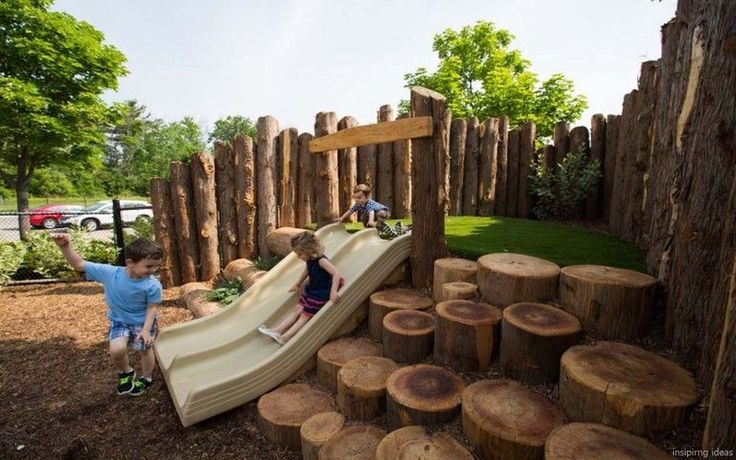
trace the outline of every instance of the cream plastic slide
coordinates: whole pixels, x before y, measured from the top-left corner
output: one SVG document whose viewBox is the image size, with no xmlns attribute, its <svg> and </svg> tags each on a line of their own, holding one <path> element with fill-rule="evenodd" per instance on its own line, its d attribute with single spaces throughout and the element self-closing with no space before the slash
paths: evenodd
<svg viewBox="0 0 736 460">
<path fill-rule="evenodd" d="M 227 308 L 212 315 L 161 330 L 155 343 L 154 350 L 182 425 L 188 426 L 254 399 L 278 386 L 310 359 L 354 311 L 410 253 L 411 235 L 406 234 L 391 240 L 382 240 L 375 229 L 366 229 L 350 235 L 341 224 L 332 224 L 317 231 L 317 236 L 325 247 L 325 252 L 346 280 L 339 303 L 328 302 L 302 329 L 294 338 L 282 346 L 257 331 L 259 324 L 272 325 L 296 304 L 299 294 L 287 292 L 305 268 L 304 262 L 291 253 Z"/>
</svg>

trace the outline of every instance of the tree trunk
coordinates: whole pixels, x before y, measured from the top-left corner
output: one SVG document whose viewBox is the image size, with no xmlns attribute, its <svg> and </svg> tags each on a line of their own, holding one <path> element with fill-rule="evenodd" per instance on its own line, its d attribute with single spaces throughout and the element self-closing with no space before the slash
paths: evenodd
<svg viewBox="0 0 736 460">
<path fill-rule="evenodd" d="M 272 256 L 267 246 L 267 237 L 277 226 L 277 205 L 276 196 L 277 172 L 276 157 L 277 141 L 279 129 L 277 120 L 269 115 L 258 119 L 257 124 L 257 149 L 256 162 L 257 204 L 258 202 L 257 217 L 258 229 L 257 236 L 258 256 L 266 258 Z"/>
<path fill-rule="evenodd" d="M 338 372 L 337 385 L 337 403 L 340 411 L 347 419 L 367 421 L 379 416 L 385 412 L 386 406 L 386 381 L 390 374 L 400 367 L 393 360 L 382 357 L 369 356 L 356 358 L 346 363 Z"/>
<path fill-rule="evenodd" d="M 365 426 L 353 426 L 345 428 L 323 445 L 318 456 L 319 460 L 343 460 L 347 459 L 356 460 L 374 460 L 376 449 L 381 441 L 386 435 L 386 431 L 370 425 Z"/>
<path fill-rule="evenodd" d="M 252 138 L 244 135 L 237 135 L 233 142 L 234 158 L 236 213 L 238 236 L 238 258 L 255 258 L 257 245 L 256 208 L 256 188 L 255 163 Z"/>
<path fill-rule="evenodd" d="M 479 290 L 477 284 L 460 281 L 455 281 L 443 284 L 441 290 L 440 302 L 451 300 L 470 300 L 474 298 Z"/>
<path fill-rule="evenodd" d="M 638 90 L 634 90 L 628 94 L 624 98 L 617 145 L 616 162 L 614 175 L 615 179 L 612 192 L 611 205 L 609 217 L 609 227 L 612 232 L 621 237 L 623 236 L 624 220 L 624 216 L 627 210 L 626 202 L 629 198 L 629 192 L 627 189 L 627 175 L 629 171 L 629 164 L 632 160 L 634 153 L 634 147 L 633 143 L 634 133 L 634 127 L 636 120 L 636 101 L 638 94 Z"/>
<path fill-rule="evenodd" d="M 555 167 L 555 150 L 553 145 L 549 144 L 543 147 L 543 157 L 545 166 L 548 171 L 552 171 Z"/>
<path fill-rule="evenodd" d="M 223 272 L 223 277 L 228 281 L 232 281 L 238 278 L 245 279 L 254 272 L 260 271 L 252 261 L 248 259 L 237 259 L 230 262 L 225 268 Z"/>
<path fill-rule="evenodd" d="M 317 376 L 320 383 L 333 391 L 337 391 L 337 378 L 340 368 L 349 361 L 356 358 L 366 356 L 381 356 L 382 352 L 381 344 L 367 338 L 346 337 L 329 342 L 320 348 L 317 357 Z"/>
<path fill-rule="evenodd" d="M 309 133 L 303 133 L 299 135 L 298 142 L 299 149 L 298 154 L 299 161 L 298 168 L 298 184 L 297 193 L 296 226 L 302 228 L 308 223 L 312 223 L 312 210 L 315 202 L 314 175 L 313 167 L 315 160 L 314 156 L 309 150 L 309 143 L 314 137 Z"/>
<path fill-rule="evenodd" d="M 532 197 L 529 188 L 529 176 L 531 173 L 531 165 L 535 149 L 534 145 L 536 133 L 536 128 L 534 122 L 527 122 L 522 125 L 519 137 L 519 164 L 518 187 L 518 218 L 529 219 L 532 205 Z"/>
<path fill-rule="evenodd" d="M 150 188 L 151 190 L 151 201 L 153 208 L 154 221 L 153 222 L 156 240 L 161 246 L 163 250 L 163 260 L 159 272 L 159 278 L 164 288 L 181 285 L 181 276 L 179 258 L 179 252 L 176 237 L 177 232 L 174 220 L 169 181 L 162 179 L 152 179 Z"/>
<path fill-rule="evenodd" d="M 232 147 L 228 144 L 220 141 L 215 141 L 214 145 L 215 157 L 215 178 L 218 221 L 218 239 L 222 265 L 226 265 L 231 261 L 238 258 L 238 247 L 237 222 L 235 204 L 235 181 L 234 156 Z"/>
<path fill-rule="evenodd" d="M 392 373 L 386 382 L 387 402 L 387 417 L 388 427 L 392 431 L 403 426 L 418 425 L 428 425 L 446 423 L 454 419 L 459 412 L 460 406 L 460 396 L 464 388 L 463 380 L 453 373 L 440 367 L 423 364 L 418 364 L 412 366 L 404 367 Z"/>
<path fill-rule="evenodd" d="M 302 456 L 303 460 L 317 460 L 319 452 L 322 446 L 340 432 L 344 426 L 345 418 L 341 413 L 332 411 L 334 412 L 322 412 L 314 415 L 305 421 L 302 425 L 300 431 Z"/>
<path fill-rule="evenodd" d="M 620 127 L 621 115 L 608 115 L 606 126 L 606 130 L 605 159 L 603 163 L 603 191 L 602 216 L 606 221 L 610 221 L 610 216 L 613 196 L 614 184 L 616 180 L 615 175 L 616 170 L 618 146 L 618 135 Z"/>
<path fill-rule="evenodd" d="M 555 164 L 561 164 L 566 156 L 570 151 L 569 123 L 565 121 L 560 121 L 555 124 L 553 135 L 553 142 L 555 149 Z"/>
<path fill-rule="evenodd" d="M 636 434 L 650 433 L 673 429 L 685 422 L 691 410 L 699 400 L 695 383 L 689 373 L 673 362 L 637 347 L 623 343 L 609 342 L 599 342 L 594 346 L 575 345 L 564 353 L 561 360 L 559 392 L 561 405 L 571 420 L 602 423 Z"/>
<path fill-rule="evenodd" d="M 369 145 L 358 147 L 358 175 L 357 182 L 360 184 L 365 184 L 370 186 L 373 191 L 377 184 L 377 164 L 377 147 L 374 143 Z"/>
<path fill-rule="evenodd" d="M 383 332 L 382 339 L 384 356 L 398 362 L 412 364 L 421 362 L 432 353 L 436 323 L 434 316 L 426 312 L 411 310 L 396 310 L 386 315 L 383 320 Z"/>
<path fill-rule="evenodd" d="M 498 143 L 496 164 L 497 168 L 495 187 L 495 215 L 500 216 L 507 216 L 507 209 L 506 205 L 507 201 L 508 173 L 508 117 L 504 117 L 499 118 L 498 133 L 499 139 Z"/>
<path fill-rule="evenodd" d="M 669 454 L 642 438 L 605 425 L 592 423 L 570 423 L 561 426 L 552 431 L 546 439 L 544 455 L 546 460 L 568 460 L 588 458 L 592 459 L 667 460 L 673 458 Z"/>
<path fill-rule="evenodd" d="M 601 114 L 595 114 L 591 119 L 591 139 L 590 160 L 599 162 L 602 178 L 604 171 L 604 166 L 606 159 L 606 118 Z M 601 178 L 588 195 L 586 202 L 586 209 L 585 218 L 591 220 L 597 220 L 601 214 L 601 202 L 603 194 L 603 181 Z"/>
<path fill-rule="evenodd" d="M 16 186 L 17 208 L 19 213 L 24 213 L 29 211 L 29 190 L 30 178 L 26 173 L 25 158 L 25 154 L 22 154 L 19 160 L 18 173 L 16 179 Z M 31 228 L 30 223 L 30 217 L 27 215 L 18 215 L 19 237 L 21 241 L 26 241 L 28 237 Z"/>
<path fill-rule="evenodd" d="M 442 301 L 442 286 L 446 283 L 456 281 L 463 281 L 475 283 L 478 266 L 477 262 L 465 259 L 448 257 L 434 260 L 433 283 L 433 299 L 437 302 Z"/>
<path fill-rule="evenodd" d="M 220 256 L 218 252 L 217 215 L 215 188 L 215 170 L 212 158 L 208 153 L 200 152 L 193 155 L 191 159 L 193 191 L 198 232 L 198 243 L 200 251 L 200 281 L 207 281 L 213 279 L 220 272 Z"/>
<path fill-rule="evenodd" d="M 392 214 L 397 218 L 404 218 L 411 217 L 411 205 L 412 201 L 411 196 L 411 170 L 412 166 L 411 149 L 411 140 L 403 140 L 393 142 L 394 174 L 394 208 Z M 410 114 L 402 114 L 398 119 L 408 118 Z"/>
<path fill-rule="evenodd" d="M 500 331 L 501 311 L 497 308 L 484 303 L 480 303 L 464 300 L 452 300 L 439 303 L 436 307 L 437 317 L 437 324 L 434 347 L 434 361 L 441 365 L 448 366 L 463 371 L 483 371 L 488 369 Z"/>
<path fill-rule="evenodd" d="M 280 212 L 279 227 L 294 227 L 296 220 L 296 211 L 295 207 L 296 199 L 296 192 L 298 185 L 298 131 L 294 128 L 289 128 L 281 131 L 279 135 L 279 139 L 280 175 Z"/>
<path fill-rule="evenodd" d="M 581 335 L 581 324 L 575 317 L 553 306 L 534 303 L 519 303 L 508 306 L 503 312 L 500 354 L 500 368 L 503 375 L 531 384 L 556 383 L 559 377 L 560 358 L 567 349 L 576 344 Z"/>
<path fill-rule="evenodd" d="M 268 248 L 271 253 L 280 256 L 287 256 L 292 250 L 291 243 L 291 239 L 296 236 L 307 231 L 302 228 L 286 227 L 282 227 L 275 230 L 268 235 L 267 242 Z"/>
<path fill-rule="evenodd" d="M 587 127 L 583 126 L 575 126 L 569 133 L 570 153 L 577 153 L 581 152 L 589 154 L 590 150 L 589 133 Z"/>
<path fill-rule="evenodd" d="M 331 223 L 340 216 L 339 203 L 338 172 L 337 150 L 331 150 L 316 154 L 315 175 L 317 188 L 316 199 L 317 226 L 321 227 Z M 321 112 L 317 114 L 315 124 L 315 137 L 319 137 L 337 132 L 337 120 L 335 112 Z"/>
<path fill-rule="evenodd" d="M 478 214 L 482 216 L 490 216 L 494 214 L 496 197 L 495 196 L 495 182 L 497 170 L 496 159 L 499 135 L 499 124 L 497 118 L 490 118 L 484 122 L 483 134 L 481 141 L 479 160 L 479 167 Z"/>
<path fill-rule="evenodd" d="M 432 300 L 416 291 L 402 288 L 394 289 L 375 292 L 370 296 L 369 321 L 370 336 L 375 340 L 381 340 L 383 332 L 383 319 L 389 313 L 396 310 L 425 310 L 431 307 L 433 304 Z"/>
<path fill-rule="evenodd" d="M 462 194 L 464 183 L 464 171 L 465 151 L 467 127 L 467 122 L 463 119 L 452 119 L 450 130 L 450 164 L 449 215 L 461 215 L 463 201 Z"/>
<path fill-rule="evenodd" d="M 338 164 L 339 204 L 339 212 L 342 213 L 352 206 L 353 202 L 353 190 L 357 184 L 356 180 L 357 176 L 357 147 L 343 149 L 338 149 Z M 357 120 L 349 115 L 341 119 L 338 123 L 338 130 L 343 130 L 358 126 Z M 351 222 L 356 220 L 352 214 L 349 218 Z"/>
<path fill-rule="evenodd" d="M 180 162 L 171 162 L 170 167 L 170 179 L 172 207 L 179 251 L 179 259 L 181 274 L 181 283 L 197 282 L 200 261 L 196 225 L 196 219 L 194 211 L 194 201 L 190 167 Z"/>
<path fill-rule="evenodd" d="M 518 217 L 518 192 L 520 141 L 520 130 L 514 129 L 508 133 L 507 166 L 506 212 L 507 217 Z"/>
<path fill-rule="evenodd" d="M 510 253 L 496 253 L 485 255 L 478 259 L 477 284 L 482 295 L 493 305 L 502 308 L 513 303 L 526 302 L 545 302 L 557 296 L 560 268 L 556 264 L 536 257 Z"/>
<path fill-rule="evenodd" d="M 480 137 L 480 127 L 478 119 L 474 117 L 469 119 L 467 123 L 465 153 L 464 172 L 463 208 L 462 215 L 474 216 L 478 214 L 478 193 L 479 173 Z"/>
<path fill-rule="evenodd" d="M 540 395 L 524 388 L 518 383 L 511 380 L 496 379 L 478 381 L 467 387 L 462 394 L 462 423 L 464 431 L 471 441 L 479 450 L 484 458 L 497 460 L 512 459 L 542 459 L 545 441 L 550 432 L 563 424 L 562 412 Z"/>
<path fill-rule="evenodd" d="M 377 146 L 377 169 L 378 173 L 377 182 L 377 187 L 373 187 L 375 199 L 387 206 L 392 206 L 394 193 L 393 188 L 393 143 L 384 143 Z M 394 120 L 393 108 L 389 105 L 384 105 L 379 108 L 377 119 L 378 123 L 392 121 Z"/>
<path fill-rule="evenodd" d="M 474 456 L 470 452 L 447 433 L 441 432 L 430 434 L 424 427 L 416 426 L 408 426 L 391 432 L 382 440 L 377 449 L 375 459 L 380 460 L 412 459 L 431 460 L 473 460 Z"/>
</svg>

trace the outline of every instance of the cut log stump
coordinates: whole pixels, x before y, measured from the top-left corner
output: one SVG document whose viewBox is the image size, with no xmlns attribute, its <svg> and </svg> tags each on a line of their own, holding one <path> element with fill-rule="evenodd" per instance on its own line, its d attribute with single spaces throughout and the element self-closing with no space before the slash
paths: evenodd
<svg viewBox="0 0 736 460">
<path fill-rule="evenodd" d="M 383 355 L 397 362 L 411 364 L 419 363 L 432 353 L 436 323 L 435 316 L 425 312 L 412 310 L 397 310 L 386 315 L 383 320 Z"/>
<path fill-rule="evenodd" d="M 392 360 L 387 358 L 374 356 L 356 358 L 347 362 L 338 372 L 337 385 L 337 402 L 340 412 L 347 418 L 351 420 L 370 420 L 384 413 L 386 408 L 386 381 L 390 374 L 400 367 Z"/>
<path fill-rule="evenodd" d="M 324 444 L 341 431 L 344 425 L 345 418 L 340 412 L 324 412 L 313 415 L 303 423 L 300 430 L 302 451 L 302 456 L 303 460 L 317 460 L 319 451 Z"/>
<path fill-rule="evenodd" d="M 376 460 L 412 460 L 416 459 L 427 460 L 473 460 L 473 455 L 452 437 L 446 433 L 440 432 L 433 434 L 428 433 L 424 427 L 418 426 L 409 426 L 390 432 L 379 444 L 376 453 Z"/>
<path fill-rule="evenodd" d="M 367 299 L 358 307 L 351 314 L 335 332 L 331 337 L 330 340 L 334 340 L 349 335 L 354 330 L 367 318 L 369 303 Z"/>
<path fill-rule="evenodd" d="M 482 256 L 478 260 L 478 268 L 477 281 L 481 294 L 492 304 L 502 308 L 514 303 L 525 302 L 545 302 L 551 300 L 557 295 L 558 281 L 560 270 L 559 266 L 546 260 L 530 256 L 510 253 L 495 253 Z"/>
<path fill-rule="evenodd" d="M 265 438 L 270 442 L 280 447 L 295 451 L 300 451 L 301 447 L 300 427 L 305 421 L 317 413 L 335 411 L 335 403 L 333 397 L 326 393 L 316 390 L 305 384 L 288 384 L 262 396 L 257 403 L 259 427 Z"/>
<path fill-rule="evenodd" d="M 337 376 L 340 369 L 344 364 L 353 359 L 365 356 L 382 356 L 382 348 L 381 344 L 367 338 L 359 338 L 347 337 L 329 342 L 320 348 L 317 355 L 317 373 L 318 381 L 334 392 L 337 390 Z"/>
<path fill-rule="evenodd" d="M 195 318 L 199 318 L 207 316 L 220 310 L 220 304 L 215 301 L 208 301 L 204 296 L 212 290 L 210 283 L 196 282 L 191 282 L 183 285 L 180 291 L 182 300 Z"/>
<path fill-rule="evenodd" d="M 445 283 L 457 281 L 462 281 L 471 283 L 475 283 L 478 266 L 477 262 L 470 260 L 459 258 L 441 258 L 434 261 L 433 284 L 433 297 L 436 303 L 442 301 L 442 287 Z"/>
<path fill-rule="evenodd" d="M 648 275 L 639 272 L 617 268 L 595 265 L 578 265 L 562 268 L 560 276 L 560 302 L 583 323 L 587 330 L 611 339 L 634 338 L 643 336 L 647 331 L 651 321 L 655 300 L 656 279 Z"/>
<path fill-rule="evenodd" d="M 545 446 L 545 460 L 609 459 L 626 460 L 664 460 L 672 458 L 669 454 L 642 438 L 602 424 L 586 423 L 571 423 L 559 427 L 552 431 L 548 437 Z"/>
<path fill-rule="evenodd" d="M 251 273 L 261 271 L 255 266 L 254 262 L 248 259 L 241 258 L 230 261 L 226 266 L 223 273 L 223 277 L 228 281 L 232 281 L 239 277 L 241 280 L 245 280 Z"/>
<path fill-rule="evenodd" d="M 287 256 L 291 251 L 291 240 L 293 237 L 305 232 L 311 233 L 311 231 L 301 228 L 287 227 L 281 227 L 274 230 L 267 235 L 266 242 L 269 250 L 274 254 L 281 256 Z"/>
<path fill-rule="evenodd" d="M 416 291 L 403 288 L 393 289 L 375 292 L 370 296 L 369 321 L 370 336 L 375 340 L 382 340 L 383 320 L 384 316 L 393 311 L 402 309 L 411 310 L 423 310 L 429 308 L 433 305 L 432 299 L 429 298 Z"/>
<path fill-rule="evenodd" d="M 459 413 L 460 401 L 460 396 L 464 388 L 463 380 L 453 373 L 441 367 L 423 364 L 401 368 L 390 375 L 386 383 L 387 399 L 387 418 L 389 429 L 394 430 L 403 426 L 418 425 L 428 425 L 449 422 Z"/>
<path fill-rule="evenodd" d="M 581 325 L 575 317 L 551 305 L 532 303 L 519 303 L 508 306 L 503 312 L 500 353 L 500 366 L 502 373 L 506 376 L 529 383 L 557 383 L 559 376 L 560 358 L 565 351 L 579 340 L 581 332 Z"/>
<path fill-rule="evenodd" d="M 323 445 L 319 452 L 318 460 L 371 460 L 375 459 L 376 450 L 381 441 L 386 435 L 385 431 L 373 426 L 354 426 L 345 428 Z"/>
<path fill-rule="evenodd" d="M 461 281 L 454 281 L 442 285 L 441 289 L 440 302 L 448 300 L 466 300 L 473 299 L 478 291 L 478 287 L 477 284 Z"/>
<path fill-rule="evenodd" d="M 542 459 L 545 441 L 551 431 L 562 424 L 562 412 L 538 394 L 524 388 L 517 382 L 511 380 L 499 379 L 478 381 L 468 386 L 462 394 L 462 424 L 465 432 L 472 442 L 486 459 Z"/>
<path fill-rule="evenodd" d="M 673 362 L 635 346 L 614 342 L 599 342 L 594 346 L 575 345 L 562 354 L 559 390 L 561 404 L 570 418 L 575 421 L 602 423 L 636 434 L 656 432 L 675 428 L 685 421 L 691 409 L 698 401 L 695 382 L 689 373 Z"/>
<path fill-rule="evenodd" d="M 437 328 L 435 333 L 434 350 L 434 359 L 436 363 L 465 371 L 474 371 L 488 369 L 498 337 L 501 318 L 501 311 L 497 308 L 487 304 L 474 302 L 466 300 L 452 300 L 439 303 L 436 307 L 437 317 Z"/>
</svg>

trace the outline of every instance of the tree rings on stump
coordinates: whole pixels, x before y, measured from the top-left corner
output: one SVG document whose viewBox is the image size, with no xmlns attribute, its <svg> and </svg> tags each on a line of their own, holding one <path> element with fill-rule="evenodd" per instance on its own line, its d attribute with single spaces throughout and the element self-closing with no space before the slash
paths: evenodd
<svg viewBox="0 0 736 460">
<path fill-rule="evenodd" d="M 478 381 L 468 386 L 462 394 L 462 423 L 465 432 L 486 459 L 542 459 L 545 440 L 551 431 L 562 424 L 562 412 L 541 396 L 523 387 L 516 381 L 500 379 Z"/>
<path fill-rule="evenodd" d="M 312 389 L 308 384 L 290 384 L 278 388 L 273 391 L 262 396 L 257 402 L 259 427 L 267 440 L 276 445 L 294 451 L 300 451 L 301 447 L 300 427 L 309 418 L 317 413 L 335 410 L 335 403 L 332 396 L 324 392 Z"/>
<path fill-rule="evenodd" d="M 437 366 L 419 364 L 412 366 L 401 368 L 390 375 L 386 383 L 387 399 L 387 420 L 390 431 L 403 426 L 418 425 L 428 425 L 449 422 L 459 413 L 460 395 L 464 387 L 463 381 L 454 373 Z"/>
<path fill-rule="evenodd" d="M 302 456 L 303 460 L 317 460 L 319 451 L 324 444 L 341 431 L 344 425 L 345 418 L 341 413 L 333 411 L 334 412 L 324 412 L 313 415 L 303 423 L 300 430 L 302 451 Z"/>
<path fill-rule="evenodd" d="M 318 460 L 371 460 L 375 459 L 376 450 L 380 442 L 386 435 L 385 431 L 373 426 L 353 426 L 345 428 L 323 445 L 319 452 Z"/>
<path fill-rule="evenodd" d="M 656 279 L 643 273 L 618 268 L 595 265 L 578 265 L 562 268 L 560 276 L 560 302 L 591 331 L 612 339 L 641 337 L 645 334 L 650 323 L 655 299 Z"/>
<path fill-rule="evenodd" d="M 387 358 L 372 356 L 366 356 L 353 359 L 347 362 L 338 372 L 337 387 L 337 401 L 340 412 L 350 420 L 370 420 L 384 413 L 386 406 L 386 381 L 390 374 L 399 368 L 395 362 Z"/>
<path fill-rule="evenodd" d="M 424 427 L 418 426 L 408 426 L 393 431 L 383 438 L 376 451 L 376 460 L 414 460 L 418 459 L 425 460 L 473 460 L 473 455 L 450 435 L 440 432 L 433 434 L 428 433 Z"/>
<path fill-rule="evenodd" d="M 365 356 L 382 356 L 382 350 L 381 344 L 367 338 L 359 338 L 347 337 L 329 342 L 320 348 L 317 355 L 317 375 L 319 382 L 333 391 L 337 391 L 337 377 L 339 369 L 346 363 L 355 358 Z"/>
<path fill-rule="evenodd" d="M 561 405 L 572 420 L 607 424 L 637 434 L 656 432 L 675 428 L 685 421 L 691 409 L 698 401 L 695 382 L 689 373 L 673 362 L 652 353 L 631 345 L 613 342 L 600 342 L 593 346 L 576 345 L 567 350 L 561 358 L 559 393 Z"/>
<path fill-rule="evenodd" d="M 476 284 L 462 281 L 454 281 L 442 285 L 441 290 L 440 301 L 453 300 L 464 300 L 473 299 L 478 291 L 478 287 Z"/>
<path fill-rule="evenodd" d="M 576 344 L 579 339 L 581 331 L 580 322 L 573 316 L 551 305 L 532 303 L 519 303 L 508 306 L 503 312 L 500 353 L 500 366 L 502 373 L 506 376 L 529 383 L 552 383 L 558 381 L 561 356 L 568 348 Z"/>
<path fill-rule="evenodd" d="M 501 311 L 497 308 L 487 304 L 474 302 L 466 300 L 451 300 L 439 303 L 436 307 L 437 317 L 437 328 L 435 333 L 434 352 L 434 360 L 439 364 L 448 366 L 461 370 L 469 371 L 484 370 L 488 368 L 498 336 Z"/>
<path fill-rule="evenodd" d="M 375 292 L 370 296 L 369 319 L 370 336 L 375 340 L 382 340 L 383 320 L 384 316 L 393 311 L 402 309 L 411 310 L 425 310 L 433 305 L 432 299 L 429 298 L 416 291 L 402 288 L 393 289 Z"/>
<path fill-rule="evenodd" d="M 559 427 L 552 431 L 548 437 L 545 446 L 545 460 L 607 459 L 628 460 L 664 460 L 672 458 L 669 454 L 640 437 L 628 433 L 605 425 L 592 423 L 571 423 Z"/>
<path fill-rule="evenodd" d="M 557 293 L 560 269 L 558 265 L 543 259 L 525 255 L 509 253 L 495 253 L 482 256 L 478 260 L 478 268 L 477 281 L 481 294 L 492 304 L 502 308 L 513 303 L 526 302 L 545 302 L 555 297 Z"/>
<path fill-rule="evenodd" d="M 470 260 L 459 258 L 441 258 L 435 260 L 434 264 L 433 281 L 433 297 L 436 303 L 443 300 L 441 297 L 442 291 L 442 287 L 445 283 L 457 281 L 463 281 L 471 283 L 475 283 L 478 266 L 477 262 Z"/>
<path fill-rule="evenodd" d="M 423 361 L 432 351 L 436 326 L 436 320 L 434 316 L 423 311 L 407 310 L 397 310 L 386 315 L 383 320 L 383 352 L 384 356 L 400 363 L 414 364 Z"/>
</svg>

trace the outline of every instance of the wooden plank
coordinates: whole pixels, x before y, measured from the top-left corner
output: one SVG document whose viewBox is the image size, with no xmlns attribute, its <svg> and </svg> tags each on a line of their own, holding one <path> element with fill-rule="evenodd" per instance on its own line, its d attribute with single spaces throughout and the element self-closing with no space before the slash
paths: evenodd
<svg viewBox="0 0 736 460">
<path fill-rule="evenodd" d="M 331 150 L 369 145 L 431 136 L 433 132 L 432 117 L 415 117 L 368 125 L 358 126 L 314 139 L 310 143 L 310 152 L 315 153 Z"/>
</svg>

